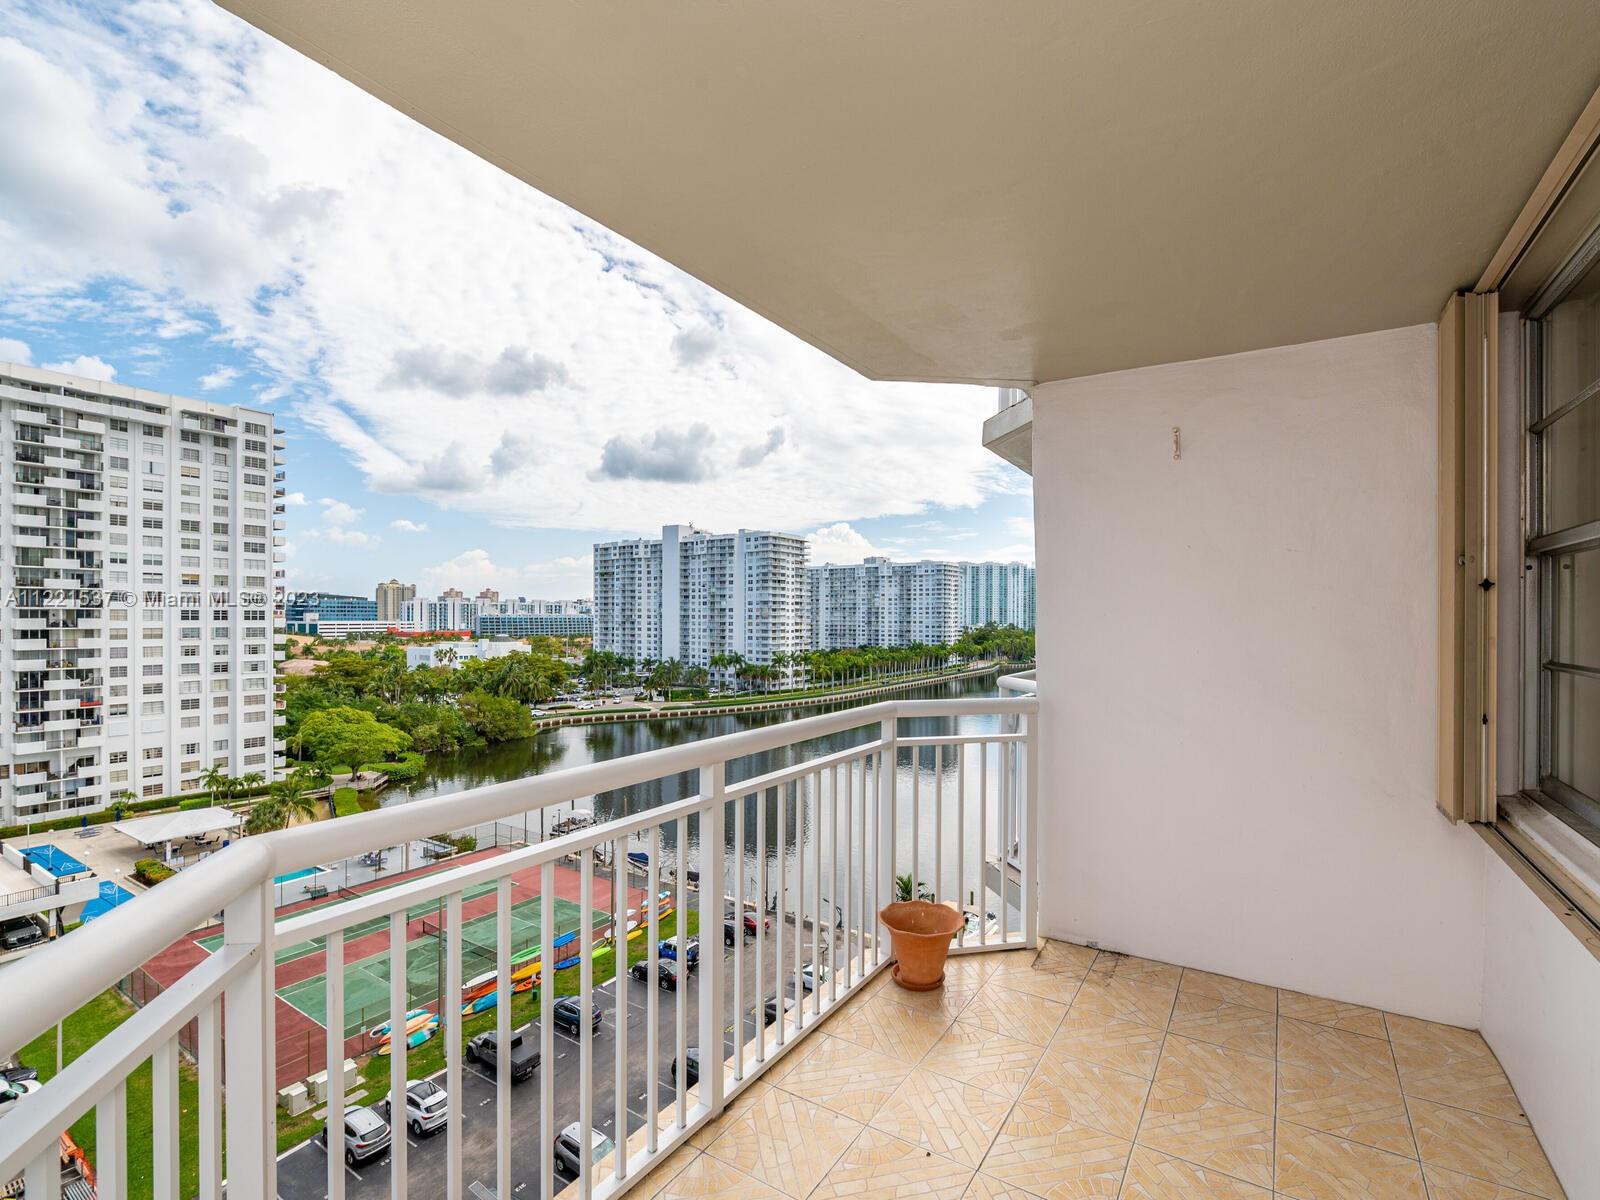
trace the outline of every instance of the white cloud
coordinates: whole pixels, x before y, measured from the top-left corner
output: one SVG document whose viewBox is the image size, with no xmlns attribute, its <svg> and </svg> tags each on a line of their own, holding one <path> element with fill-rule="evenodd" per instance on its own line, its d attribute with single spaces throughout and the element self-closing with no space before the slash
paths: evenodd
<svg viewBox="0 0 1600 1200">
<path fill-rule="evenodd" d="M 324 497 L 320 501 L 323 510 L 322 517 L 324 524 L 331 527 L 346 526 L 354 523 L 365 513 L 364 509 L 354 507 L 336 499 Z"/>
<path fill-rule="evenodd" d="M 484 587 L 494 588 L 504 596 L 523 595 L 532 598 L 556 599 L 592 595 L 593 555 L 565 556 L 518 566 L 506 566 L 495 563 L 486 549 L 476 548 L 467 550 L 444 562 L 423 569 L 419 576 L 419 593 L 433 595 L 449 587 L 457 587 L 471 596 Z"/>
<path fill-rule="evenodd" d="M 199 384 L 203 390 L 216 390 L 227 386 L 239 377 L 240 371 L 236 368 L 225 365 L 219 365 L 210 372 L 200 377 Z"/>
<path fill-rule="evenodd" d="M 869 556 L 886 556 L 890 552 L 875 545 L 864 535 L 845 522 L 840 522 L 815 529 L 807 535 L 810 541 L 810 561 L 813 566 L 831 563 L 842 565 L 859 563 Z"/>
<path fill-rule="evenodd" d="M 119 314 L 136 338 L 169 338 L 204 328 L 244 353 L 266 396 L 293 396 L 294 414 L 339 446 L 368 487 L 513 525 L 646 532 L 691 513 L 710 528 L 801 527 L 980 503 L 986 495 L 1027 486 L 980 445 L 979 425 L 994 405 L 988 389 L 873 383 L 637 247 L 418 125 L 329 72 L 201 0 L 171 0 L 141 6 L 138 21 L 103 22 L 65 5 L 9 13 L 0 69 L 0 314 L 51 320 L 70 303 Z M 696 422 L 716 436 L 685 441 Z"/>
<path fill-rule="evenodd" d="M 76 375 L 86 378 L 102 381 L 110 381 L 116 376 L 116 368 L 96 356 L 80 355 L 75 358 L 52 363 L 41 364 L 43 369 Z"/>
<path fill-rule="evenodd" d="M 6 338 L 0 338 L 0 361 L 26 365 L 32 362 L 31 350 L 27 343 L 16 339 Z"/>
<path fill-rule="evenodd" d="M 375 546 L 379 543 L 379 539 L 362 531 L 333 527 L 322 531 L 322 535 L 330 542 L 340 545 L 356 548 L 370 548 Z"/>
<path fill-rule="evenodd" d="M 390 522 L 390 528 L 403 532 L 414 533 L 424 533 L 428 531 L 428 524 L 415 522 L 408 519 L 398 518 Z"/>
<path fill-rule="evenodd" d="M 287 493 L 282 499 L 286 507 L 302 507 L 308 505 L 308 500 L 303 492 L 297 491 Z"/>
</svg>

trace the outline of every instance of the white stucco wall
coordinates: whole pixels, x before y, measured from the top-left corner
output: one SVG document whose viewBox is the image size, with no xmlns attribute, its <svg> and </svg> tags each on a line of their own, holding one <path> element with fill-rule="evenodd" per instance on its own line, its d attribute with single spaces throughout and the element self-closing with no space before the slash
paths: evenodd
<svg viewBox="0 0 1600 1200">
<path fill-rule="evenodd" d="M 1045 385 L 1032 392 L 1041 697 L 1041 931 L 1127 951 L 1434 1019 L 1477 1026 L 1482 972 L 1484 849 L 1470 830 L 1451 826 L 1435 809 L 1435 332 L 1426 326 Z M 1174 462 L 1171 427 L 1182 427 L 1182 459 Z"/>
<path fill-rule="evenodd" d="M 1568 931 L 1532 890 L 1487 849 L 1487 915 L 1482 1032 L 1503 1066 L 1569 1198 L 1600 1196 L 1600 1141 L 1595 1134 L 1600 1095 L 1600 962 Z"/>
</svg>

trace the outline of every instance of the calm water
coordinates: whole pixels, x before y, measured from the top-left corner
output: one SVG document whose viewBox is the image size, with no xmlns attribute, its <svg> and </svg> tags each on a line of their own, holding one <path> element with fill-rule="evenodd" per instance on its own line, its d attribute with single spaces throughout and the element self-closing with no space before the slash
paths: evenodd
<svg viewBox="0 0 1600 1200">
<path fill-rule="evenodd" d="M 790 721 L 851 705 L 837 704 L 746 714 L 608 723 L 550 729 L 530 739 L 432 757 L 425 774 L 415 785 L 387 790 L 382 803 L 388 806 Z M 967 846 L 962 890 L 970 900 L 980 869 L 976 843 L 983 795 L 985 846 L 992 857 L 999 843 L 998 747 L 969 746 L 963 755 L 949 747 L 935 763 L 935 747 L 901 749 L 896 769 L 897 871 L 910 872 L 913 823 L 919 855 L 916 874 L 946 898 L 957 891 L 957 845 Z M 746 896 L 771 895 L 779 883 L 776 868 L 781 856 L 786 887 L 792 891 L 804 870 L 808 909 L 814 902 L 820 833 L 825 903 L 835 876 L 841 883 L 862 869 L 863 817 L 863 768 L 856 766 L 851 781 L 829 775 L 744 800 Z M 590 810 L 600 822 L 692 796 L 699 782 L 692 772 L 579 799 L 575 803 L 502 821 L 498 839 L 541 841 L 542 829 L 573 808 Z M 998 716 L 970 716 L 957 718 L 922 718 L 901 723 L 902 736 L 994 734 L 1000 729 Z M 728 785 L 793 764 L 802 757 L 794 746 L 730 761 L 727 772 Z M 998 696 L 994 676 L 937 684 L 898 694 L 896 698 L 970 698 Z M 803 758 L 816 758 L 874 739 L 874 726 L 807 742 Z M 663 865 L 676 865 L 680 859 L 677 828 L 662 828 L 660 852 Z M 688 823 L 687 863 L 698 870 L 700 857 L 698 821 Z M 763 804 L 761 848 L 757 845 L 757 803 Z M 729 809 L 727 852 L 733 849 L 733 816 Z M 956 838 L 957 823 L 965 823 L 966 839 Z M 649 850 L 642 839 L 628 849 Z"/>
</svg>

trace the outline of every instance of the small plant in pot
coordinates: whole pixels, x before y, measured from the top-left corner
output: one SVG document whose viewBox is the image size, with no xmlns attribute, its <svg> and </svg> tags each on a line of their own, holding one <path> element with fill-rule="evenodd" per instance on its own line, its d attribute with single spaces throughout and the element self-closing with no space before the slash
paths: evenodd
<svg viewBox="0 0 1600 1200">
<path fill-rule="evenodd" d="M 927 991 L 940 987 L 944 980 L 944 969 L 951 941 L 965 922 L 965 916 L 954 906 L 933 902 L 933 892 L 919 881 L 914 885 L 910 875 L 896 878 L 896 893 L 900 898 L 880 911 L 879 918 L 890 931 L 896 964 L 891 975 L 898 986 L 913 991 Z"/>
</svg>

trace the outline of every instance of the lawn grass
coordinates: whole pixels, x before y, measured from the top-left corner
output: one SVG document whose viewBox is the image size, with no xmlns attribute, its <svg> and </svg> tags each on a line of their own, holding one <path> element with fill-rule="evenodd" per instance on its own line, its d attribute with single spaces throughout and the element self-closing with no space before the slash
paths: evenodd
<svg viewBox="0 0 1600 1200">
<path fill-rule="evenodd" d="M 127 1117 L 127 1183 L 130 1200 L 153 1200 L 152 1157 L 152 1068 L 147 1060 L 129 1076 L 126 1083 Z M 100 995 L 66 1019 L 63 1031 L 63 1060 L 68 1065 L 133 1015 L 133 1005 L 114 989 Z M 194 1196 L 198 1190 L 197 1114 L 198 1088 L 196 1073 L 189 1062 L 180 1058 L 179 1072 L 181 1183 L 183 1196 Z M 38 1070 L 40 1080 L 47 1080 L 56 1073 L 56 1034 L 53 1028 L 23 1048 L 20 1060 Z M 94 1163 L 96 1117 L 92 1110 L 71 1127 L 71 1136 Z"/>
<path fill-rule="evenodd" d="M 363 1092 L 363 1103 L 377 1102 L 389 1091 L 390 1059 L 374 1054 L 358 1062 L 358 1081 L 354 1088 Z M 445 1048 L 442 1034 L 407 1052 L 407 1074 L 409 1079 L 421 1079 L 445 1068 Z M 279 1111 L 277 1135 L 279 1154 L 312 1137 L 325 1122 L 311 1111 L 293 1118 Z M 540 988 L 535 988 L 512 996 L 512 1028 L 521 1028 L 540 1017 Z M 497 1028 L 497 1013 L 492 1009 L 462 1019 L 463 1045 L 475 1035 Z M 581 964 L 556 972 L 553 991 L 557 997 L 579 994 Z M 593 987 L 598 987 L 614 977 L 616 959 L 609 948 L 603 948 L 593 959 Z M 641 937 L 628 943 L 627 967 L 646 958 L 648 953 L 647 938 Z M 659 935 L 664 939 L 677 933 L 677 913 L 661 918 Z M 699 933 L 699 912 L 691 909 L 686 924 L 691 937 Z"/>
<path fill-rule="evenodd" d="M 334 790 L 333 795 L 334 813 L 335 817 L 342 817 L 365 811 L 364 807 L 361 803 L 361 795 L 354 787 L 341 787 Z"/>
</svg>

